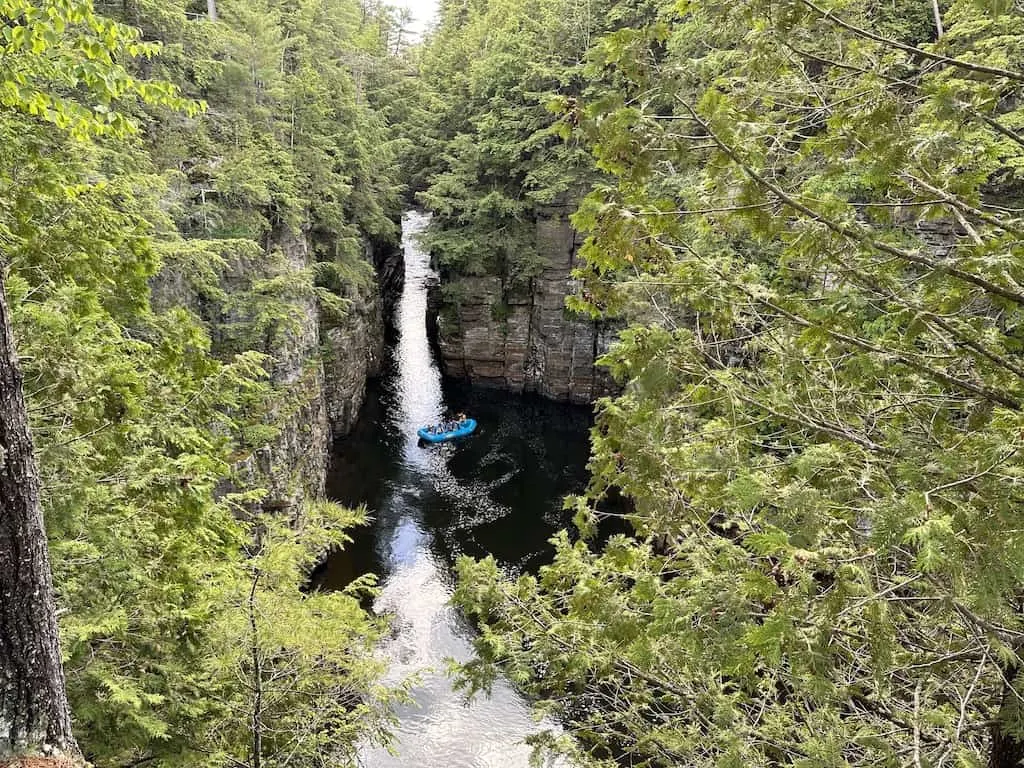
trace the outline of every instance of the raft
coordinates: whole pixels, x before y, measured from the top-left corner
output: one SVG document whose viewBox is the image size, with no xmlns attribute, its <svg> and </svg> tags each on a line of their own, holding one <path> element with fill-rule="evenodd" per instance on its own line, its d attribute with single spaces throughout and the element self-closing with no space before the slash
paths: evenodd
<svg viewBox="0 0 1024 768">
<path fill-rule="evenodd" d="M 475 431 L 477 424 L 476 420 L 469 418 L 461 422 L 457 429 L 434 434 L 429 431 L 430 427 L 422 427 L 417 432 L 418 436 L 423 440 L 429 443 L 440 443 L 466 436 Z"/>
</svg>

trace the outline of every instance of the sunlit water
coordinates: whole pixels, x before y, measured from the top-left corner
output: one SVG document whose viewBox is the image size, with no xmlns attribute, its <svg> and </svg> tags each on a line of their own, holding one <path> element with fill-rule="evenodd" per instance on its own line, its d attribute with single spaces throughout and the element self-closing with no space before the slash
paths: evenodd
<svg viewBox="0 0 1024 768">
<path fill-rule="evenodd" d="M 471 655 L 472 628 L 448 603 L 452 589 L 452 565 L 459 554 L 492 555 L 511 572 L 536 568 L 552 555 L 547 539 L 567 522 L 560 506 L 564 495 L 582 489 L 586 479 L 588 410 L 492 392 L 443 385 L 428 343 L 425 323 L 429 261 L 415 240 L 427 222 L 426 216 L 411 211 L 402 222 L 406 285 L 396 311 L 397 343 L 391 347 L 386 375 L 371 389 L 357 428 L 338 447 L 328 489 L 333 498 L 347 504 L 366 503 L 375 519 L 371 528 L 364 530 L 346 552 L 332 558 L 317 579 L 323 587 L 340 586 L 355 574 L 370 571 L 379 574 L 383 589 L 373 608 L 394 615 L 396 632 L 382 650 L 390 664 L 389 679 L 396 681 L 418 672 L 422 674 L 413 705 L 401 708 L 396 757 L 379 748 L 364 749 L 360 761 L 370 768 L 527 768 L 530 752 L 524 737 L 542 727 L 531 720 L 528 704 L 504 680 L 495 685 L 491 696 L 466 704 L 445 673 L 445 659 L 467 660 Z M 423 448 L 418 445 L 416 428 L 440 420 L 447 413 L 463 411 L 479 420 L 478 432 L 461 442 Z"/>
</svg>

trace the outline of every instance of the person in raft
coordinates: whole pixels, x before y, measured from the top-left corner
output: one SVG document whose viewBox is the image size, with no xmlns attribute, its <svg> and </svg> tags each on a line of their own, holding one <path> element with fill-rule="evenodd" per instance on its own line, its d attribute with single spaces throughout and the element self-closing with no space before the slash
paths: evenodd
<svg viewBox="0 0 1024 768">
<path fill-rule="evenodd" d="M 467 419 L 466 415 L 463 413 L 458 413 L 454 420 L 447 420 L 431 428 L 431 434 L 442 434 L 454 431 L 458 429 L 464 424 Z"/>
</svg>

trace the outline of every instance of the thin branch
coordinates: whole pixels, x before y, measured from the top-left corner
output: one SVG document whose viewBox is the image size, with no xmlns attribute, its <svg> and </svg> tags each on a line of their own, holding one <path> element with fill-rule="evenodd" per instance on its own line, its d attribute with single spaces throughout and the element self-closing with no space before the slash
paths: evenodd
<svg viewBox="0 0 1024 768">
<path fill-rule="evenodd" d="M 927 500 L 929 495 L 938 493 L 961 485 L 970 484 L 974 481 L 990 473 L 1019 451 L 1016 447 L 998 458 L 991 466 L 969 477 L 954 481 L 933 488 L 923 494 Z"/>
<path fill-rule="evenodd" d="M 938 188 L 919 178 L 909 173 L 904 173 L 900 175 L 910 183 L 914 184 L 939 197 L 946 203 L 953 207 L 1003 231 L 1024 238 L 1024 230 L 1019 229 L 983 211 L 968 204 L 959 198 L 942 189 Z"/>
<path fill-rule="evenodd" d="M 909 53 L 941 63 L 946 64 L 970 71 L 994 75 L 1017 81 L 1024 82 L 1024 73 L 1012 71 L 933 53 L 911 45 L 887 38 L 849 23 L 838 17 L 830 10 L 825 10 L 810 0 L 799 0 L 802 4 L 811 9 L 827 20 L 857 35 Z"/>
<path fill-rule="evenodd" d="M 920 91 L 920 86 L 916 83 L 873 70 L 867 69 L 835 60 L 797 48 L 783 40 L 782 44 L 799 55 L 837 68 L 852 72 L 880 77 L 891 84 L 902 85 Z M 1024 137 L 1003 125 L 991 117 L 979 111 L 969 104 L 964 102 L 956 102 L 956 106 L 975 118 L 983 122 L 995 131 L 1019 144 L 1024 146 Z"/>
<path fill-rule="evenodd" d="M 689 111 L 693 119 L 704 128 L 723 152 L 738 165 L 743 172 L 787 205 L 820 223 L 833 232 L 903 260 L 943 272 L 1018 304 L 1024 305 L 1024 294 L 1008 289 L 980 276 L 922 255 L 909 252 L 875 239 L 867 232 L 857 228 L 837 223 L 794 198 L 756 171 L 740 158 L 737 151 L 718 136 L 692 106 L 680 97 L 676 99 Z"/>
</svg>

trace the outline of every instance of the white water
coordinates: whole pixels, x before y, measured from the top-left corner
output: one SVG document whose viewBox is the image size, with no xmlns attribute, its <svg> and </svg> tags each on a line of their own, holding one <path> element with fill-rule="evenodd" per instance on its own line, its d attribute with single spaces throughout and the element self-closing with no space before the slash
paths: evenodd
<svg viewBox="0 0 1024 768">
<path fill-rule="evenodd" d="M 373 510 L 382 564 L 382 591 L 375 603 L 375 610 L 393 615 L 398 633 L 381 648 L 390 665 L 389 680 L 396 683 L 418 673 L 422 679 L 414 691 L 415 705 L 401 707 L 393 755 L 378 746 L 361 751 L 360 764 L 369 768 L 527 768 L 531 751 L 523 739 L 543 727 L 532 720 L 528 704 L 503 679 L 496 682 L 490 697 L 479 697 L 469 706 L 453 689 L 445 670 L 447 658 L 466 662 L 471 656 L 471 631 L 448 603 L 451 594 L 449 566 L 433 553 L 431 531 L 424 521 L 420 498 L 436 491 L 473 498 L 479 494 L 479 503 L 470 505 L 476 515 L 502 516 L 508 511 L 485 497 L 486 491 L 451 475 L 444 461 L 454 446 L 418 447 L 415 428 L 439 421 L 445 412 L 439 371 L 431 355 L 426 332 L 427 281 L 431 276 L 428 257 L 415 241 L 429 220 L 425 215 L 410 211 L 403 220 L 405 285 L 396 316 L 401 335 L 395 355 L 398 364 L 396 408 L 389 417 L 405 441 L 401 451 L 401 467 L 389 483 L 378 509 Z"/>
</svg>

